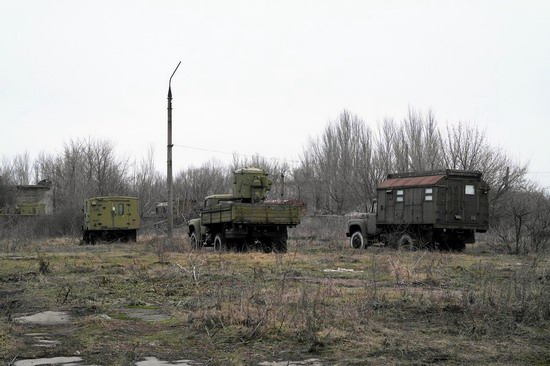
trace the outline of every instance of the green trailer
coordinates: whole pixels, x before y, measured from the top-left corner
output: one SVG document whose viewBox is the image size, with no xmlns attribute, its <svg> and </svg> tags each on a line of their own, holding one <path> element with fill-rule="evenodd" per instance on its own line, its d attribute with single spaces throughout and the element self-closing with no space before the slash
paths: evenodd
<svg viewBox="0 0 550 366">
<path fill-rule="evenodd" d="M 266 252 L 274 250 L 282 252 L 287 251 L 288 228 L 300 224 L 302 206 L 284 201 L 269 202 L 264 199 L 271 186 L 271 181 L 264 170 L 256 168 L 245 168 L 234 171 L 233 194 L 219 194 L 206 197 L 199 218 L 190 220 L 188 224 L 188 233 L 193 249 L 199 249 L 205 246 L 212 246 L 217 250 L 234 249 L 240 251 L 250 248 L 261 249 Z"/>
<path fill-rule="evenodd" d="M 137 242 L 137 231 L 140 227 L 139 206 L 139 202 L 136 197 L 116 196 L 109 197 L 97 197 L 86 199 L 84 203 L 84 223 L 82 227 L 83 237 L 83 242 L 87 244 L 94 244 L 98 241 L 111 242 L 120 241 L 124 242 L 129 241 Z"/>
</svg>

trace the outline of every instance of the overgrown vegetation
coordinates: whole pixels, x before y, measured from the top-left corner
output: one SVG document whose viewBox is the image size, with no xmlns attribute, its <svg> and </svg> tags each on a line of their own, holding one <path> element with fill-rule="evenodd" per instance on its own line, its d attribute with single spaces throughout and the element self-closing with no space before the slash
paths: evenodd
<svg viewBox="0 0 550 366">
<path fill-rule="evenodd" d="M 81 246 L 71 239 L 29 242 L 25 247 L 15 247 L 3 240 L 0 245 L 0 357 L 3 361 L 57 355 L 79 355 L 91 364 L 130 364 L 146 357 L 155 356 L 165 360 L 192 359 L 211 365 L 254 365 L 263 361 L 317 359 L 328 365 L 401 364 L 546 364 L 550 362 L 549 338 L 550 312 L 550 259 L 547 254 L 517 257 L 493 253 L 485 243 L 467 247 L 466 253 L 402 252 L 373 247 L 361 251 L 350 249 L 344 240 L 293 239 L 288 254 L 239 253 L 190 250 L 187 244 L 180 253 L 158 251 L 165 238 L 149 237 L 134 245 L 111 245 Z M 67 311 L 72 317 L 71 324 L 63 326 L 41 326 L 18 323 L 17 317 L 46 310 Z M 50 340 L 58 341 L 54 349 L 35 345 L 32 334 L 47 333 Z M 138 312 L 165 316 L 155 321 L 133 316 Z"/>
<path fill-rule="evenodd" d="M 374 127 L 348 111 L 343 111 L 336 120 L 329 122 L 324 130 L 305 144 L 300 163 L 291 167 L 288 163 L 256 156 L 244 158 L 235 153 L 233 166 L 224 166 L 215 162 L 177 172 L 174 181 L 174 196 L 180 200 L 183 209 L 181 222 L 196 215 L 195 209 L 208 194 L 229 192 L 231 183 L 231 171 L 242 166 L 253 165 L 267 170 L 274 183 L 269 199 L 287 198 L 305 202 L 309 215 L 343 215 L 353 211 L 365 211 L 371 206 L 377 184 L 389 173 L 441 169 L 480 170 L 490 187 L 491 230 L 495 234 L 493 244 L 496 250 L 517 254 L 525 254 L 547 249 L 550 241 L 550 197 L 549 192 L 526 179 L 528 164 L 516 161 L 503 149 L 489 142 L 488 136 L 473 123 L 441 126 L 431 112 L 422 113 L 412 110 L 400 122 L 388 117 Z M 0 206 L 14 202 L 6 186 L 30 184 L 34 176 L 36 180 L 48 179 L 53 182 L 55 209 L 54 214 L 45 225 L 35 225 L 32 234 L 36 237 L 47 237 L 79 233 L 81 223 L 81 206 L 85 198 L 106 195 L 130 195 L 139 197 L 142 220 L 154 215 L 156 205 L 165 200 L 165 178 L 154 164 L 154 152 L 150 150 L 145 158 L 139 160 L 118 156 L 111 141 L 88 139 L 70 140 L 57 155 L 44 153 L 32 162 L 27 153 L 0 162 Z M 0 236 L 18 236 L 13 225 L 0 223 Z M 15 229 L 30 230 L 25 225 Z"/>
</svg>

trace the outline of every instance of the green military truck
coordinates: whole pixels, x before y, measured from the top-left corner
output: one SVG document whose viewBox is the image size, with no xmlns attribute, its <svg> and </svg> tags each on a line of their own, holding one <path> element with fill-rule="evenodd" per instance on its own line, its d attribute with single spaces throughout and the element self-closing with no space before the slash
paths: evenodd
<svg viewBox="0 0 550 366">
<path fill-rule="evenodd" d="M 99 241 L 110 242 L 120 241 L 124 242 L 131 241 L 136 242 L 137 238 L 137 231 L 140 227 L 139 206 L 139 202 L 136 197 L 114 196 L 109 197 L 97 197 L 86 199 L 84 205 L 84 223 L 82 227 L 83 237 L 83 242 L 87 244 L 94 244 Z"/>
<path fill-rule="evenodd" d="M 364 248 L 374 243 L 385 244 L 395 247 L 416 248 L 436 248 L 460 251 L 465 250 L 465 243 L 475 243 L 475 232 L 487 232 L 489 221 L 488 184 L 482 180 L 482 173 L 478 171 L 448 170 L 391 174 L 377 186 L 377 197 L 372 212 L 363 214 L 348 221 L 347 235 L 353 248 Z"/>
<path fill-rule="evenodd" d="M 234 176 L 232 194 L 217 194 L 206 197 L 199 218 L 193 219 L 188 222 L 188 232 L 190 243 L 193 249 L 200 249 L 205 246 L 210 246 L 217 250 L 226 250 L 233 249 L 239 251 L 250 249 L 258 249 L 267 252 L 275 251 L 286 252 L 287 248 L 288 228 L 300 224 L 301 206 L 293 203 L 277 202 L 266 201 L 267 192 L 271 189 L 272 182 L 265 170 L 250 167 L 236 170 Z"/>
</svg>

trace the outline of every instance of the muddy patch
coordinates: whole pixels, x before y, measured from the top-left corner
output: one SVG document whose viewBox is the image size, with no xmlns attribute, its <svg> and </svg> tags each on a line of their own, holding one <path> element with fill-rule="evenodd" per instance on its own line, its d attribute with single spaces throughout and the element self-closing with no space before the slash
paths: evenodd
<svg viewBox="0 0 550 366">
<path fill-rule="evenodd" d="M 132 308 L 127 308 L 125 309 L 121 309 L 120 311 L 130 318 L 142 320 L 144 321 L 155 322 L 168 320 L 170 317 L 166 314 L 163 313 L 157 309 Z"/>
<path fill-rule="evenodd" d="M 12 366 L 33 366 L 44 365 L 67 366 L 95 366 L 93 365 L 85 364 L 83 359 L 80 357 L 55 357 L 51 358 L 45 358 L 37 359 L 21 360 L 14 362 Z M 145 360 L 134 363 L 137 366 L 200 366 L 205 364 L 190 360 L 164 361 L 158 359 L 154 357 L 146 357 Z"/>
<path fill-rule="evenodd" d="M 262 362 L 257 365 L 261 366 L 322 366 L 322 364 L 320 360 L 319 359 L 315 359 L 311 358 L 313 359 L 308 359 L 301 361 L 284 361 Z"/>
<path fill-rule="evenodd" d="M 189 360 L 185 360 L 171 361 L 171 362 L 159 360 L 155 357 L 146 357 L 145 360 L 137 362 L 135 365 L 138 366 L 177 366 L 196 366 L 205 365 L 203 364 L 195 361 Z"/>
</svg>

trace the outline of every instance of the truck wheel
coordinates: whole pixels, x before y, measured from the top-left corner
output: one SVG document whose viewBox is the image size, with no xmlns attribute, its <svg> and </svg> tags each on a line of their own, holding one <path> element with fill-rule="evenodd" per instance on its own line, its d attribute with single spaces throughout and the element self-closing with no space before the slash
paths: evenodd
<svg viewBox="0 0 550 366">
<path fill-rule="evenodd" d="M 355 231 L 352 235 L 350 239 L 350 244 L 352 248 L 357 249 L 361 249 L 365 247 L 365 240 L 361 232 L 362 231 Z"/>
<path fill-rule="evenodd" d="M 217 251 L 225 251 L 226 249 L 226 245 L 223 239 L 221 234 L 216 234 L 214 241 L 214 250 Z"/>
<path fill-rule="evenodd" d="M 394 249 L 398 249 L 399 247 L 399 239 L 402 237 L 397 233 L 388 233 L 387 236 L 387 241 L 386 245 Z"/>
<path fill-rule="evenodd" d="M 189 240 L 192 250 L 198 250 L 202 249 L 202 244 L 201 246 L 198 239 L 194 231 L 190 236 L 189 239 Z"/>
<path fill-rule="evenodd" d="M 286 253 L 287 251 L 287 245 L 286 241 L 278 241 L 273 243 L 273 248 L 275 252 L 280 253 Z"/>
<path fill-rule="evenodd" d="M 237 252 L 247 252 L 248 250 L 248 246 L 246 242 L 242 241 L 236 241 L 230 246 Z"/>
<path fill-rule="evenodd" d="M 453 240 L 451 240 L 449 246 L 451 251 L 462 252 L 464 251 L 466 246 L 465 241 L 459 238 L 453 238 Z"/>
<path fill-rule="evenodd" d="M 410 250 L 415 250 L 416 248 L 416 241 L 408 234 L 403 234 L 400 238 L 398 242 L 398 247 L 399 249 Z"/>
</svg>

